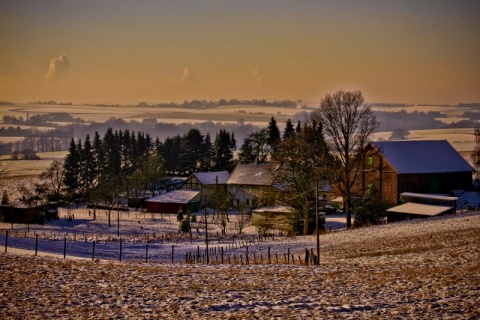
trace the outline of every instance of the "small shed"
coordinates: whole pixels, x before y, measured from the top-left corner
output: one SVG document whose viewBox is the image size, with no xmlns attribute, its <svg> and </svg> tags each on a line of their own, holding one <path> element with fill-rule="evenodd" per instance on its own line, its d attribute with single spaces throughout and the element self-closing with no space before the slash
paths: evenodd
<svg viewBox="0 0 480 320">
<path fill-rule="evenodd" d="M 181 209 L 184 213 L 195 212 L 199 210 L 200 198 L 200 191 L 196 190 L 191 190 L 184 189 L 180 190 L 176 190 L 161 194 L 146 200 L 148 213 L 177 213 Z"/>
<path fill-rule="evenodd" d="M 293 208 L 285 206 L 273 206 L 271 207 L 267 207 L 256 209 L 252 211 L 252 225 L 256 226 L 265 227 L 272 229 L 275 229 L 287 231 L 291 231 L 290 217 L 293 211 Z"/>
<path fill-rule="evenodd" d="M 456 204 L 458 197 L 445 196 L 439 195 L 420 194 L 416 193 L 405 192 L 400 195 L 400 199 L 403 204 L 387 209 L 387 221 L 390 222 L 416 218 L 421 218 L 441 215 L 445 214 L 454 213 L 456 208 Z"/>
</svg>

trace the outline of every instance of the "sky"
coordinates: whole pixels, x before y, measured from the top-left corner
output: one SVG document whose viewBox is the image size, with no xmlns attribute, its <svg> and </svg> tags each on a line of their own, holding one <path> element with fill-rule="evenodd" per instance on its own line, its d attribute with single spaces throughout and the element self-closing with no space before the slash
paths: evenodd
<svg viewBox="0 0 480 320">
<path fill-rule="evenodd" d="M 445 104 L 480 102 L 480 0 L 417 0 L 413 1 L 347 0 L 328 1 L 324 0 L 244 0 L 240 1 L 218 0 L 189 1 L 119 0 L 0 0 L 0 101 L 23 102 L 53 100 L 58 102 L 126 104 L 172 102 L 182 102 L 186 100 L 251 99 L 320 101 L 326 94 L 341 90 L 361 90 L 367 102 Z"/>
</svg>

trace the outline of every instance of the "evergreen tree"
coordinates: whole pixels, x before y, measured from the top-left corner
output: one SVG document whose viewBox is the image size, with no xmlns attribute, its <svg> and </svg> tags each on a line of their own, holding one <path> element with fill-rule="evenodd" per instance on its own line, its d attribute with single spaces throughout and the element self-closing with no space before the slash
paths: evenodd
<svg viewBox="0 0 480 320">
<path fill-rule="evenodd" d="M 236 148 L 236 142 L 234 136 L 232 135 L 224 129 L 222 129 L 217 133 L 214 145 L 214 154 L 215 170 L 224 170 L 231 171 L 233 168 L 233 152 Z"/>
<path fill-rule="evenodd" d="M 271 119 L 267 127 L 267 133 L 268 137 L 267 142 L 270 147 L 274 150 L 279 142 L 281 138 L 280 131 L 278 127 L 277 122 L 274 117 L 271 117 Z"/>
<path fill-rule="evenodd" d="M 64 167 L 65 172 L 64 173 L 64 182 L 67 189 L 70 194 L 75 194 L 78 190 L 80 186 L 80 171 L 81 165 L 80 161 L 81 157 L 80 153 L 78 151 L 77 146 L 74 139 L 72 137 L 70 144 L 67 154 L 65 158 Z"/>
<path fill-rule="evenodd" d="M 160 153 L 161 157 L 164 161 L 165 170 L 168 172 L 173 173 L 180 171 L 179 165 L 179 151 L 181 148 L 181 143 L 182 141 L 181 136 L 177 135 L 171 138 L 167 137 L 160 147 Z"/>
<path fill-rule="evenodd" d="M 90 141 L 90 136 L 87 134 L 83 148 L 81 152 L 81 164 L 80 168 L 81 174 L 81 185 L 83 190 L 85 190 L 92 187 L 97 175 L 97 165 L 95 162 L 94 150 Z"/>
<path fill-rule="evenodd" d="M 283 139 L 287 139 L 288 138 L 295 134 L 295 131 L 294 126 L 289 118 L 286 122 L 286 124 L 283 135 Z"/>
<path fill-rule="evenodd" d="M 95 166 L 95 180 L 98 180 L 104 172 L 105 168 L 106 159 L 104 145 L 102 140 L 98 132 L 95 132 L 93 143 L 93 158 L 94 158 L 93 162 Z"/>
<path fill-rule="evenodd" d="M 121 168 L 121 158 L 119 144 L 118 142 L 119 136 L 117 131 L 113 132 L 112 128 L 108 128 L 104 136 L 103 142 L 106 160 L 103 175 L 106 180 L 109 180 L 118 175 L 119 175 Z"/>
<path fill-rule="evenodd" d="M 212 143 L 211 138 L 209 133 L 207 133 L 205 137 L 203 146 L 202 147 L 202 151 L 203 157 L 201 161 L 201 170 L 204 171 L 210 171 L 212 167 L 212 163 L 214 148 Z"/>
<path fill-rule="evenodd" d="M 204 143 L 204 138 L 198 129 L 191 129 L 183 136 L 182 143 L 182 152 L 183 157 L 181 163 L 182 168 L 191 172 L 195 172 L 197 169 L 197 163 L 203 159 L 204 155 L 204 151 L 203 147 Z"/>
</svg>

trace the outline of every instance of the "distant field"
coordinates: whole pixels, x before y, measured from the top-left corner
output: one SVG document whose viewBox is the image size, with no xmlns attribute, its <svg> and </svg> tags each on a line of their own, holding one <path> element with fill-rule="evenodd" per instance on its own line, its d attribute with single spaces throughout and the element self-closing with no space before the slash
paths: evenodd
<svg viewBox="0 0 480 320">
<path fill-rule="evenodd" d="M 40 153 L 36 154 L 42 159 L 38 160 L 11 160 L 10 156 L 6 155 L 0 157 L 0 166 L 6 168 L 7 173 L 6 177 L 9 178 L 15 177 L 30 176 L 38 176 L 49 167 L 53 160 L 57 158 L 64 158 L 67 152 L 63 151 L 61 152 Z"/>
<path fill-rule="evenodd" d="M 473 151 L 475 147 L 475 138 L 473 134 L 474 131 L 473 128 L 463 128 L 459 129 L 441 129 L 419 130 L 411 130 L 408 139 L 411 140 L 447 140 L 456 150 L 460 152 L 467 151 Z M 392 132 L 380 132 L 375 134 L 373 140 L 377 140 L 381 139 L 388 140 Z"/>
<path fill-rule="evenodd" d="M 27 118 L 27 115 L 31 116 L 37 114 L 41 114 L 59 112 L 65 112 L 89 122 L 93 121 L 100 122 L 104 122 L 113 117 L 140 121 L 144 119 L 150 119 L 155 118 L 159 122 L 171 122 L 175 123 L 188 122 L 202 122 L 210 120 L 215 122 L 219 121 L 224 122 L 237 122 L 241 117 L 246 122 L 263 122 L 266 124 L 274 115 L 278 122 L 284 122 L 300 111 L 299 109 L 274 107 L 268 107 L 252 105 L 236 105 L 220 106 L 215 108 L 199 109 L 175 108 L 142 107 L 130 106 L 83 106 L 41 105 L 19 104 L 18 105 L 0 106 L 0 119 L 4 115 Z"/>
<path fill-rule="evenodd" d="M 456 107 L 458 106 L 426 106 L 412 105 L 414 106 L 396 107 L 372 107 L 372 110 L 376 111 L 391 112 L 398 112 L 404 109 L 407 113 L 411 113 L 416 111 L 425 113 L 437 111 L 441 113 L 445 114 L 449 117 L 459 116 L 463 115 L 464 112 L 469 110 L 461 108 Z"/>
</svg>

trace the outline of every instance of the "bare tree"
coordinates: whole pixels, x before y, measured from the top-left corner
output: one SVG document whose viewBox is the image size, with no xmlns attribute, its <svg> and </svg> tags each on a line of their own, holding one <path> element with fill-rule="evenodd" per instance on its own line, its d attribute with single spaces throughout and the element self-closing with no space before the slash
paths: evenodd
<svg viewBox="0 0 480 320">
<path fill-rule="evenodd" d="M 475 144 L 475 148 L 472 154 L 471 155 L 471 161 L 472 161 L 475 172 L 476 179 L 478 179 L 478 177 L 480 169 L 480 127 L 476 127 L 475 129 L 474 127 Z"/>
<path fill-rule="evenodd" d="M 315 110 L 311 114 L 312 119 L 322 124 L 327 142 L 334 154 L 339 160 L 341 164 L 337 185 L 343 197 L 344 209 L 346 212 L 346 224 L 349 229 L 351 226 L 352 187 L 359 175 L 359 171 L 362 163 L 362 152 L 366 146 L 371 135 L 378 129 L 379 125 L 375 115 L 369 106 L 364 103 L 364 98 L 361 91 L 346 92 L 342 91 L 337 91 L 333 95 L 329 94 L 322 100 L 320 109 Z"/>
<path fill-rule="evenodd" d="M 4 184 L 4 179 L 7 175 L 7 169 L 4 163 L 0 162 L 0 188 L 3 188 Z"/>
<path fill-rule="evenodd" d="M 63 160 L 59 159 L 55 159 L 49 167 L 43 172 L 42 172 L 40 177 L 42 180 L 43 187 L 46 191 L 51 196 L 53 201 L 60 201 L 62 197 L 62 192 L 64 188 L 64 167 Z"/>
<path fill-rule="evenodd" d="M 406 140 L 410 134 L 410 131 L 401 128 L 397 128 L 393 130 L 391 136 L 390 134 L 389 140 Z"/>
</svg>

